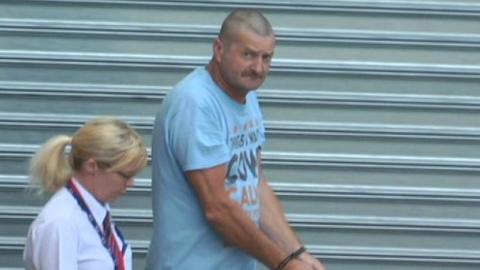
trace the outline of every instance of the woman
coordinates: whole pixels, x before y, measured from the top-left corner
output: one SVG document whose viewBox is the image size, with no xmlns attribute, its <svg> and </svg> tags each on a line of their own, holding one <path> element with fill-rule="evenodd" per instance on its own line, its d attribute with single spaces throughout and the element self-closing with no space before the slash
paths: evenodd
<svg viewBox="0 0 480 270">
<path fill-rule="evenodd" d="M 53 137 L 37 152 L 31 162 L 31 172 L 32 182 L 40 184 L 42 191 L 54 193 L 30 227 L 23 256 L 27 269 L 43 270 L 68 269 L 78 269 L 117 270 L 132 269 L 132 254 L 130 248 L 115 225 L 110 223 L 109 204 L 124 194 L 134 183 L 134 176 L 147 165 L 147 153 L 141 138 L 128 124 L 114 118 L 100 118 L 88 122 L 71 137 L 63 135 Z M 65 154 L 66 146 L 70 146 L 69 154 Z"/>
</svg>

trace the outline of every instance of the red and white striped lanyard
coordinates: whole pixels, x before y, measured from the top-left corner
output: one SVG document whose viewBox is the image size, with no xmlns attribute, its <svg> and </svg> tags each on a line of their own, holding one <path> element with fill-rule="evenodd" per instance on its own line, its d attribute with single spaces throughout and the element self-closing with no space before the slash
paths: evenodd
<svg viewBox="0 0 480 270">
<path fill-rule="evenodd" d="M 112 247 L 108 244 L 108 240 L 106 236 L 103 232 L 101 228 L 96 221 L 93 215 L 78 189 L 75 185 L 73 181 L 70 179 L 67 184 L 66 188 L 70 192 L 77 202 L 80 207 L 87 215 L 89 221 L 92 225 L 99 236 L 103 245 L 108 251 L 113 261 L 115 266 L 115 270 L 119 270 L 119 267 L 116 254 Z M 122 249 L 121 253 L 123 257 L 128 245 L 124 240 L 123 236 L 116 226 L 114 225 L 115 230 L 117 234 L 122 242 Z M 122 260 L 124 258 L 119 258 Z"/>
</svg>

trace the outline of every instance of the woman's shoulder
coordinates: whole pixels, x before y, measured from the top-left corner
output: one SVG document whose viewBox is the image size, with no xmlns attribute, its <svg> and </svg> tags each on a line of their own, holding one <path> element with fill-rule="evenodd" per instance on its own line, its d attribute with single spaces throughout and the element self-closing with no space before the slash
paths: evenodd
<svg viewBox="0 0 480 270">
<path fill-rule="evenodd" d="M 66 189 L 60 189 L 51 197 L 41 210 L 35 221 L 38 226 L 51 226 L 55 227 L 58 226 L 62 226 L 75 227 L 78 222 L 78 218 L 81 213 L 79 212 L 79 208 L 73 198 Z"/>
</svg>

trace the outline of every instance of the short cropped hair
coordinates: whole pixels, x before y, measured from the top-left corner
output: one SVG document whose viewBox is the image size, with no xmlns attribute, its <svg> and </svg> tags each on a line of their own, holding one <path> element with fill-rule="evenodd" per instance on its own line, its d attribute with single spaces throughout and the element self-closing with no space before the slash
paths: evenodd
<svg viewBox="0 0 480 270">
<path fill-rule="evenodd" d="M 236 33 L 240 30 L 244 30 L 251 31 L 259 35 L 264 37 L 269 36 L 274 36 L 274 31 L 270 23 L 266 17 L 259 11 L 254 9 L 236 9 L 227 16 L 222 24 L 219 34 L 219 38 L 228 43 L 235 40 Z"/>
</svg>

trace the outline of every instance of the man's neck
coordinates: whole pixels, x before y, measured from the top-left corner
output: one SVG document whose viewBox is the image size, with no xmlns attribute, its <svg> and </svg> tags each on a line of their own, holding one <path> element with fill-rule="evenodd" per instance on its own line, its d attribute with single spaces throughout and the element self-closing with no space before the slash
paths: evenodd
<svg viewBox="0 0 480 270">
<path fill-rule="evenodd" d="M 221 90 L 222 90 L 231 98 L 237 102 L 241 104 L 245 104 L 246 100 L 246 96 L 240 94 L 231 87 L 223 78 L 221 74 L 218 65 L 213 61 L 215 60 L 211 60 L 207 66 L 207 70 L 211 76 L 213 80 Z"/>
</svg>

